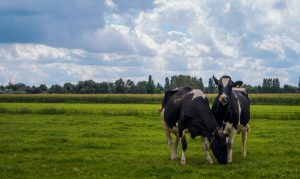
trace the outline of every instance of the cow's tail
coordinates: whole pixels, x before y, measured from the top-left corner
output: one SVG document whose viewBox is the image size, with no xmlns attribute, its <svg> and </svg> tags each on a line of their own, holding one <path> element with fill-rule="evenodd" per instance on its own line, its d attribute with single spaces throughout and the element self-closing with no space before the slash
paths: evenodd
<svg viewBox="0 0 300 179">
<path fill-rule="evenodd" d="M 158 111 L 160 114 L 162 112 L 162 108 L 159 108 Z"/>
<path fill-rule="evenodd" d="M 163 97 L 162 102 L 161 108 L 158 109 L 158 112 L 161 113 L 163 108 L 165 107 L 165 102 L 166 104 L 165 99 L 165 97 Z"/>
</svg>

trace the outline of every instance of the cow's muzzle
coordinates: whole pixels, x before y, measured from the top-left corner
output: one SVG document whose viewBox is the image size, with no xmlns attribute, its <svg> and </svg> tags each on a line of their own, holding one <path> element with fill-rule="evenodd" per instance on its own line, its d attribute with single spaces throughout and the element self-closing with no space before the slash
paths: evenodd
<svg viewBox="0 0 300 179">
<path fill-rule="evenodd" d="M 219 96 L 219 101 L 224 105 L 226 105 L 230 100 L 230 98 L 225 94 L 223 94 Z"/>
</svg>

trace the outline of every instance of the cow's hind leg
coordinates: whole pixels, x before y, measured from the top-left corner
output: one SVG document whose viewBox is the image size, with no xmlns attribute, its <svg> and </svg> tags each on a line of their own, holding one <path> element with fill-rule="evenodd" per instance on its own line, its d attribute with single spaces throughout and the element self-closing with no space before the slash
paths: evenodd
<svg viewBox="0 0 300 179">
<path fill-rule="evenodd" d="M 248 124 L 242 129 L 242 144 L 243 142 L 242 154 L 245 159 L 246 156 L 246 145 L 247 137 L 250 127 Z"/>
<path fill-rule="evenodd" d="M 185 132 L 184 130 L 181 138 L 182 149 L 181 164 L 185 165 L 186 163 L 186 161 L 185 152 L 187 148 L 187 144 L 185 136 Z"/>
<path fill-rule="evenodd" d="M 171 161 L 172 160 L 174 160 L 173 156 L 172 143 L 172 138 L 169 130 L 165 121 L 164 117 L 164 113 L 165 109 L 163 107 L 161 111 L 160 110 L 161 114 L 161 120 L 166 136 L 167 140 L 170 150 Z"/>
<path fill-rule="evenodd" d="M 209 145 L 208 141 L 206 137 L 201 136 L 202 147 L 205 153 L 207 162 L 211 164 L 213 163 L 213 161 L 210 156 L 209 151 Z"/>
<path fill-rule="evenodd" d="M 171 158 L 173 160 L 177 159 L 178 153 L 177 155 L 178 149 L 178 144 L 180 139 L 179 134 L 177 134 L 175 140 L 175 142 L 173 148 L 173 152 Z"/>
<path fill-rule="evenodd" d="M 236 130 L 233 126 L 232 129 L 231 128 L 228 140 L 228 162 L 232 162 L 232 151 L 233 147 L 234 139 L 236 132 Z"/>
</svg>

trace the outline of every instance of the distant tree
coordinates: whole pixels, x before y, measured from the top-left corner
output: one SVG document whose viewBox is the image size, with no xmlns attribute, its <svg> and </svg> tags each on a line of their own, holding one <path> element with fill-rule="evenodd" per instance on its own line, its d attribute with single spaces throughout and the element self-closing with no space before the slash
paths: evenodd
<svg viewBox="0 0 300 179">
<path fill-rule="evenodd" d="M 136 86 L 137 92 L 138 93 L 142 94 L 146 94 L 147 92 L 147 81 L 139 81 Z"/>
<path fill-rule="evenodd" d="M 96 93 L 98 93 L 102 94 L 109 93 L 109 83 L 107 82 L 100 82 L 102 83 L 97 83 L 96 86 Z"/>
<path fill-rule="evenodd" d="M 258 93 L 262 93 L 262 86 L 259 85 L 255 88 L 257 88 Z"/>
<path fill-rule="evenodd" d="M 162 85 L 159 84 L 161 83 L 157 83 L 155 90 L 155 93 L 159 94 L 160 93 L 164 91 L 164 89 Z"/>
<path fill-rule="evenodd" d="M 38 88 L 40 93 L 48 92 L 47 91 L 48 89 L 46 85 L 44 84 L 40 84 L 40 86 Z"/>
<path fill-rule="evenodd" d="M 165 78 L 165 83 L 164 90 L 166 91 L 170 89 L 170 82 L 168 77 Z"/>
<path fill-rule="evenodd" d="M 56 93 L 60 94 L 67 93 L 67 91 L 61 86 L 57 84 L 56 85 L 52 85 L 48 90 L 48 93 Z"/>
<path fill-rule="evenodd" d="M 279 93 L 280 91 L 280 83 L 278 78 L 274 78 L 272 82 L 272 86 L 273 84 L 272 88 L 272 92 L 275 93 Z"/>
<path fill-rule="evenodd" d="M 31 93 L 36 94 L 41 93 L 40 89 L 38 88 L 40 87 L 32 86 L 31 89 Z"/>
<path fill-rule="evenodd" d="M 208 90 L 207 92 L 210 93 L 214 93 L 215 91 L 215 84 L 213 78 L 209 78 L 208 85 L 207 91 Z"/>
<path fill-rule="evenodd" d="M 10 89 L 12 89 L 10 90 L 16 91 L 18 87 L 16 86 L 18 85 L 13 84 L 11 81 L 7 84 L 9 85 L 5 88 Z"/>
<path fill-rule="evenodd" d="M 283 92 L 286 93 L 296 93 L 297 91 L 297 87 L 296 86 L 288 85 L 285 84 L 283 87 Z"/>
<path fill-rule="evenodd" d="M 108 85 L 109 86 L 108 91 L 110 93 L 115 93 L 116 91 L 114 83 L 109 82 Z"/>
<path fill-rule="evenodd" d="M 87 80 L 83 81 L 79 81 L 76 86 L 76 90 L 78 93 L 85 94 L 91 94 L 96 92 L 96 88 L 97 86 L 95 81 L 91 80 Z"/>
<path fill-rule="evenodd" d="M 129 79 L 126 81 L 125 88 L 126 86 L 126 92 L 129 93 L 135 93 L 136 91 L 136 87 L 133 81 Z"/>
<path fill-rule="evenodd" d="M 169 83 L 168 80 L 170 80 L 166 78 L 166 83 L 165 87 L 170 87 L 167 89 L 172 89 L 178 87 L 186 86 L 190 86 L 190 87 L 199 89 L 203 90 L 204 86 L 202 80 L 202 78 L 197 79 L 196 77 L 193 77 L 189 75 L 173 75 L 175 76 L 171 76 L 171 79 Z"/>
<path fill-rule="evenodd" d="M 199 87 L 198 88 L 202 90 L 203 92 L 204 90 L 204 86 L 202 78 L 199 78 Z"/>
<path fill-rule="evenodd" d="M 263 81 L 262 88 L 262 92 L 265 93 L 271 93 L 273 89 L 273 82 L 272 78 L 264 78 Z"/>
<path fill-rule="evenodd" d="M 243 86 L 247 91 L 249 93 L 258 93 L 258 88 L 257 87 L 245 84 L 243 84 Z"/>
<path fill-rule="evenodd" d="M 147 85 L 147 93 L 149 94 L 153 94 L 155 91 L 155 85 L 151 75 L 149 75 Z"/>
<path fill-rule="evenodd" d="M 300 94 L 300 75 L 299 78 L 298 87 L 298 91 Z"/>
<path fill-rule="evenodd" d="M 114 84 L 115 86 L 115 92 L 118 93 L 125 93 L 126 89 L 125 87 L 125 83 L 121 77 L 120 79 L 116 80 Z"/>
<path fill-rule="evenodd" d="M 76 85 L 73 84 L 68 82 L 69 83 L 65 83 L 63 86 L 63 87 L 65 90 L 66 91 L 68 92 L 66 93 L 76 93 Z"/>
</svg>

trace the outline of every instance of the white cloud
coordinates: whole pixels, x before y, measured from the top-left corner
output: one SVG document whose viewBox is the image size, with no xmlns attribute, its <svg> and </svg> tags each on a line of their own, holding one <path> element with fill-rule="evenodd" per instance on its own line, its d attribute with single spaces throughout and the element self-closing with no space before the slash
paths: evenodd
<svg viewBox="0 0 300 179">
<path fill-rule="evenodd" d="M 111 8 L 117 8 L 117 4 L 114 3 L 113 0 L 105 0 L 106 5 Z"/>
<path fill-rule="evenodd" d="M 176 74 L 187 74 L 204 78 L 205 81 L 214 74 L 220 76 L 226 74 L 230 75 L 235 79 L 241 79 L 250 84 L 261 84 L 262 78 L 267 77 L 279 77 L 283 83 L 297 84 L 295 76 L 299 77 L 300 39 L 298 35 L 300 28 L 300 2 L 293 0 L 288 1 L 258 0 L 227 1 L 223 0 L 156 0 L 153 8 L 140 11 L 134 11 L 137 2 L 129 2 L 125 5 L 120 1 L 106 0 L 105 5 L 111 10 L 104 13 L 105 25 L 85 30 L 75 38 L 76 46 L 83 49 L 60 48 L 55 46 L 38 44 L 17 44 L 0 46 L 0 57 L 2 61 L 19 61 L 23 66 L 28 64 L 32 74 L 37 74 L 47 79 L 49 83 L 54 82 L 78 81 L 84 79 L 90 79 L 111 81 L 120 77 L 136 79 L 136 80 L 146 78 L 149 74 L 153 75 L 154 79 L 163 82 L 165 77 Z M 1 69 L 0 74 L 5 77 L 7 70 L 13 67 L 12 62 L 0 62 Z M 19 73 L 14 77 L 10 74 L 10 78 L 22 80 L 27 77 L 25 69 L 21 69 Z M 8 80 L 2 76 L 2 82 Z"/>
<path fill-rule="evenodd" d="M 39 44 L 21 44 L 3 45 L 4 44 L 0 45 L 0 58 L 4 60 L 9 60 L 34 61 L 38 61 L 42 59 L 58 59 L 71 60 L 75 57 L 84 57 L 84 51 L 80 49 L 76 49 L 56 48 Z"/>
</svg>

